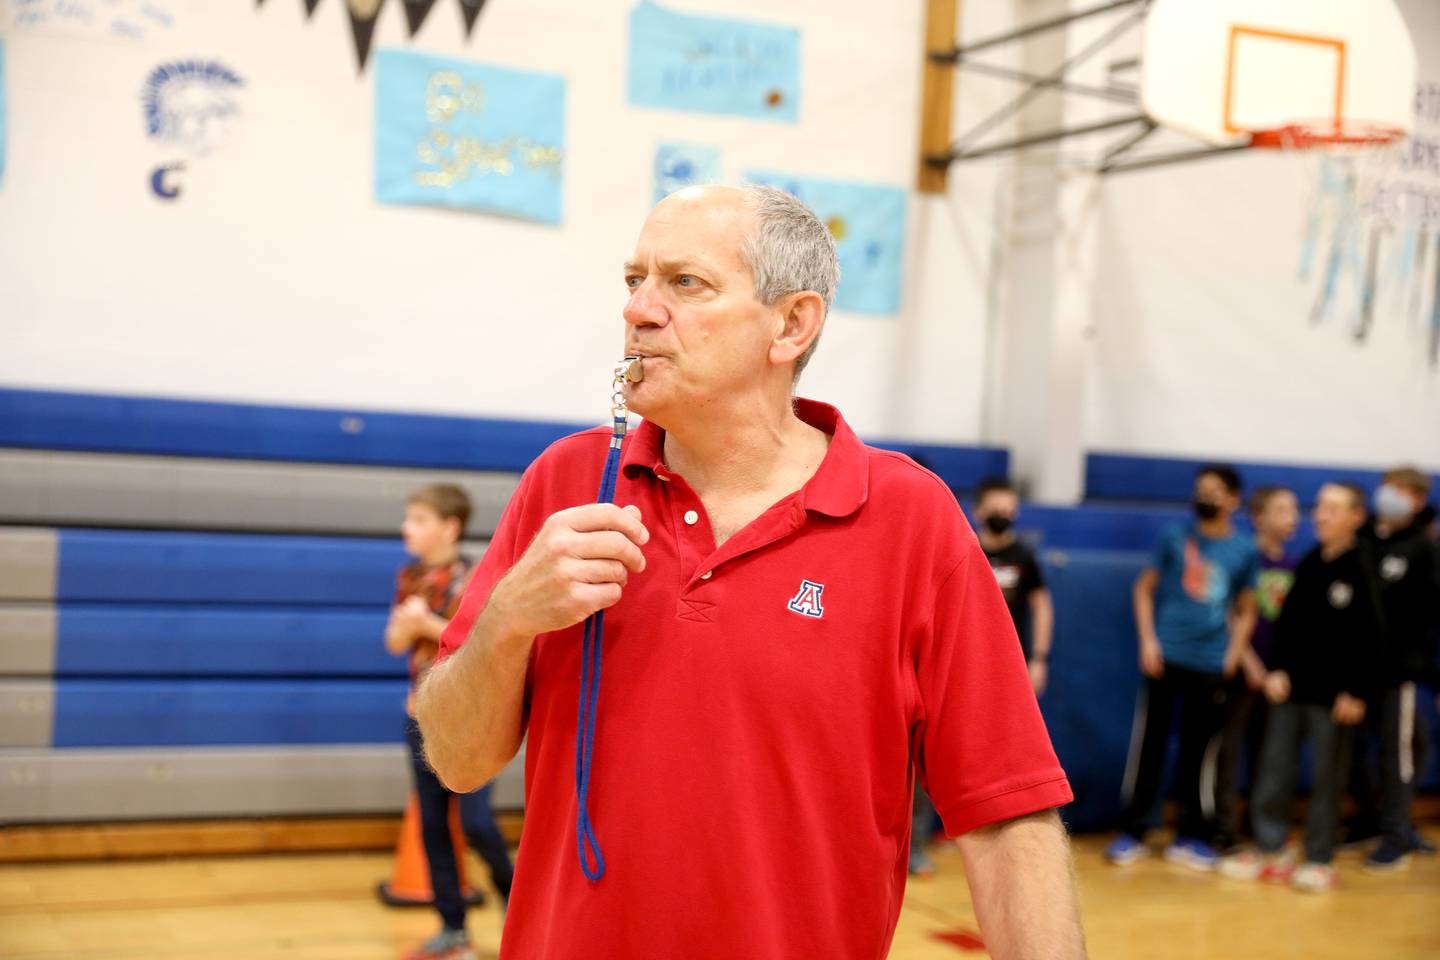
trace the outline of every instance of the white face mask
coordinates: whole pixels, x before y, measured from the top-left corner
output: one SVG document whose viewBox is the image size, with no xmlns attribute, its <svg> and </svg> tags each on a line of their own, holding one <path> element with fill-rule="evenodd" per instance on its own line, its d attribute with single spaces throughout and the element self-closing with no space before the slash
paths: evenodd
<svg viewBox="0 0 1440 960">
<path fill-rule="evenodd" d="M 1414 514 L 1414 506 L 1410 497 L 1397 487 L 1391 484 L 1386 484 L 1377 489 L 1373 501 L 1375 512 L 1380 519 L 1387 521 L 1404 521 Z"/>
</svg>

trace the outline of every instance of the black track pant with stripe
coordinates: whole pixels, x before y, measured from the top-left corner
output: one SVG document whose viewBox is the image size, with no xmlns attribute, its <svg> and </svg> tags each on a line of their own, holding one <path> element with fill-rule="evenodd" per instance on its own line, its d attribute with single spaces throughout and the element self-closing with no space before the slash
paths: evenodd
<svg viewBox="0 0 1440 960">
<path fill-rule="evenodd" d="M 1217 755 L 1227 696 L 1227 684 L 1221 675 L 1204 673 L 1167 664 L 1161 678 L 1146 678 L 1137 709 L 1126 779 L 1126 808 L 1121 820 L 1122 831 L 1141 841 L 1152 823 L 1160 796 L 1168 741 L 1178 716 L 1179 755 L 1175 767 L 1174 795 L 1179 807 L 1176 837 L 1213 842 Z"/>
</svg>

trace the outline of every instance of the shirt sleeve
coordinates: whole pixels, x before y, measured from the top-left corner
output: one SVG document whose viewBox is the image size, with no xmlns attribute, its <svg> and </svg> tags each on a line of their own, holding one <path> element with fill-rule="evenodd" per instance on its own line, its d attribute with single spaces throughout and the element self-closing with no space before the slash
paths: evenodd
<svg viewBox="0 0 1440 960">
<path fill-rule="evenodd" d="M 1258 584 L 1259 564 L 1259 550 L 1249 546 L 1244 554 L 1243 559 L 1236 572 L 1235 578 L 1232 589 L 1232 596 L 1237 597 L 1246 590 L 1255 590 Z"/>
<path fill-rule="evenodd" d="M 1022 576 L 1024 592 L 1027 596 L 1035 591 L 1046 588 L 1043 572 L 1036 555 L 1033 551 L 1027 551 L 1026 559 Z"/>
<path fill-rule="evenodd" d="M 1180 532 L 1175 528 L 1167 527 L 1158 538 L 1151 552 L 1148 567 L 1163 576 L 1167 573 L 1172 564 L 1175 553 L 1174 545 Z"/>
<path fill-rule="evenodd" d="M 440 638 L 437 662 L 446 658 L 464 643 L 496 584 L 511 568 L 530 543 L 535 531 L 526 528 L 526 505 L 533 482 L 533 467 L 525 473 L 503 512 L 496 530 L 480 560 L 470 575 L 462 597 Z"/>
<path fill-rule="evenodd" d="M 1064 805 L 1074 798 L 1054 752 L 1030 684 L 1021 649 L 1004 599 L 979 547 L 971 535 L 959 562 L 939 588 L 929 621 L 920 625 L 915 650 L 915 667 L 922 717 L 917 743 L 917 770 L 940 815 L 948 836 L 956 836 L 985 825 Z"/>
</svg>

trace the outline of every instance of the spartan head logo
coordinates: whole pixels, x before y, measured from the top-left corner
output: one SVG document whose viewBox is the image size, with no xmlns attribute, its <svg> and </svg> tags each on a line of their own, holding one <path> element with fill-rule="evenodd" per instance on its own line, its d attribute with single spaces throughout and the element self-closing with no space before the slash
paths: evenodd
<svg viewBox="0 0 1440 960">
<path fill-rule="evenodd" d="M 1380 574 L 1383 580 L 1390 583 L 1398 582 L 1404 578 L 1408 571 L 1408 561 L 1406 557 L 1399 555 L 1387 555 L 1382 559 L 1380 567 Z"/>
<path fill-rule="evenodd" d="M 1331 584 L 1328 593 L 1328 599 L 1331 606 L 1336 609 L 1345 609 L 1352 603 L 1354 591 L 1351 585 L 1342 581 L 1337 581 Z"/>
<path fill-rule="evenodd" d="M 147 76 L 142 94 L 142 101 L 146 131 L 151 138 L 178 146 L 192 156 L 200 157 L 210 154 L 226 142 L 240 113 L 234 92 L 245 83 L 236 73 L 214 61 L 187 60 L 160 64 Z"/>
</svg>

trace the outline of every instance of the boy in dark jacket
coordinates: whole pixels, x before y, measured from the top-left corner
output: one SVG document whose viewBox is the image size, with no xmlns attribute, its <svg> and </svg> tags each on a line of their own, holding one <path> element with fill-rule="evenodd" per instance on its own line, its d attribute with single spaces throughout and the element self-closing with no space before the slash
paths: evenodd
<svg viewBox="0 0 1440 960">
<path fill-rule="evenodd" d="M 1378 742 L 1380 811 L 1378 819 L 1381 841 L 1365 862 L 1368 870 L 1386 870 L 1401 866 L 1410 852 L 1435 852 L 1420 836 L 1411 817 L 1412 796 L 1426 750 L 1426 726 L 1417 711 L 1417 683 L 1435 684 L 1437 620 L 1440 616 L 1440 562 L 1426 529 L 1434 517 L 1434 510 L 1426 505 L 1431 479 L 1416 468 L 1404 467 L 1388 470 L 1374 496 L 1372 518 L 1359 533 L 1377 583 L 1390 640 L 1374 710 L 1366 725 Z M 1362 814 L 1374 814 L 1373 792 L 1363 789 L 1358 793 Z"/>
<path fill-rule="evenodd" d="M 1358 546 L 1357 534 L 1364 520 L 1364 492 L 1352 485 L 1333 483 L 1321 487 L 1313 515 L 1318 545 L 1301 560 L 1275 631 L 1272 666 L 1264 685 L 1271 706 L 1252 811 L 1254 834 L 1266 862 L 1261 879 L 1289 880 L 1296 889 L 1315 892 L 1333 889 L 1337 879 L 1332 862 L 1340 799 L 1343 793 L 1356 725 L 1365 718 L 1367 700 L 1372 699 L 1385 640 L 1377 593 L 1367 561 Z M 1310 739 L 1313 759 L 1312 786 L 1304 848 L 1305 862 L 1296 868 L 1285 846 L 1302 742 Z"/>
</svg>

